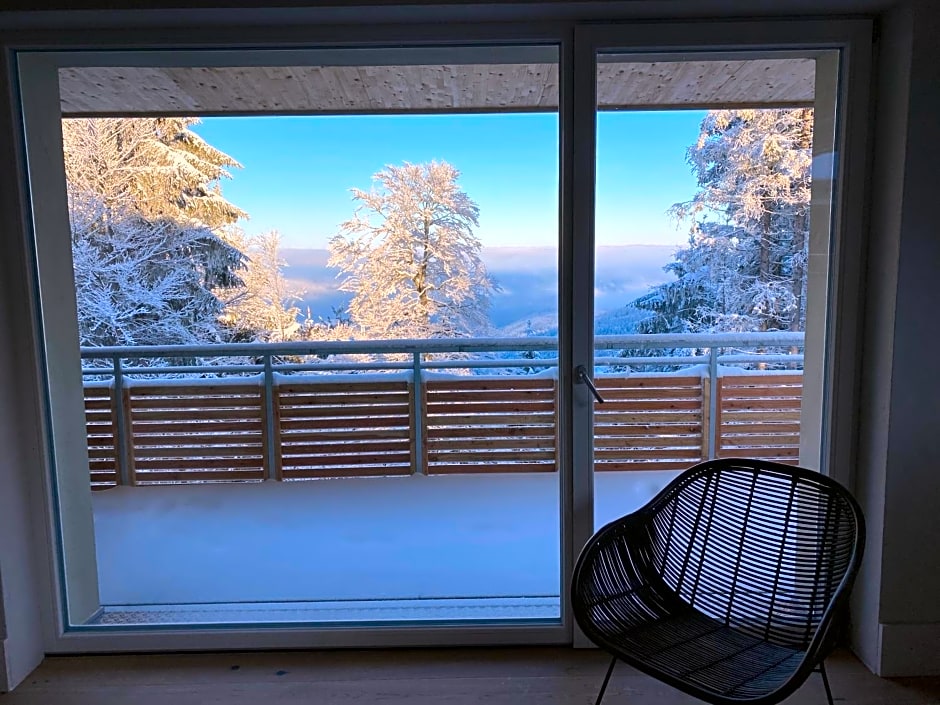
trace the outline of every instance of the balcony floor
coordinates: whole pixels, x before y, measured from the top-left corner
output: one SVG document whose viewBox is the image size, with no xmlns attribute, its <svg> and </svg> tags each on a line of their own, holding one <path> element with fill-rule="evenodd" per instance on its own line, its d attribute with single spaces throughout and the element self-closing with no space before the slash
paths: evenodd
<svg viewBox="0 0 940 705">
<path fill-rule="evenodd" d="M 93 499 L 101 602 L 106 607 L 98 623 L 348 621 L 558 618 L 559 612 L 559 476 L 545 473 L 329 479 L 309 482 L 125 487 L 94 493 Z M 601 473 L 596 477 L 597 525 L 635 509 L 663 487 L 676 473 L 641 471 L 628 473 Z"/>
</svg>

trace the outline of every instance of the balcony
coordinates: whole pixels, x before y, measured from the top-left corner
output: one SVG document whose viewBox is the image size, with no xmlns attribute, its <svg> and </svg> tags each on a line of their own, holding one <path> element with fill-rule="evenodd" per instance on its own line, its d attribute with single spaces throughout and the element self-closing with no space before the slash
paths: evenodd
<svg viewBox="0 0 940 705">
<path fill-rule="evenodd" d="M 93 495 L 103 624 L 256 621 L 370 621 L 490 619 L 550 619 L 559 617 L 559 399 L 557 338 L 366 342 L 83 350 L 90 475 Z M 596 339 L 595 381 L 606 402 L 594 405 L 596 524 L 641 505 L 684 467 L 713 456 L 760 456 L 793 463 L 798 460 L 802 381 L 801 333 L 709 336 L 607 336 Z M 652 355 L 657 348 L 674 351 L 670 357 Z"/>
</svg>

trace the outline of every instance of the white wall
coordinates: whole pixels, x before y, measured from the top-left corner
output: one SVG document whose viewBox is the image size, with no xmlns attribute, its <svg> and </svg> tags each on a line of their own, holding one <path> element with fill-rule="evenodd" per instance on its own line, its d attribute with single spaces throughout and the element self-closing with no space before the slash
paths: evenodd
<svg viewBox="0 0 940 705">
<path fill-rule="evenodd" d="M 865 564 L 856 589 L 853 632 L 854 647 L 869 667 L 884 676 L 940 674 L 940 511 L 940 379 L 932 356 L 940 345 L 940 230 L 936 205 L 940 143 L 940 8 L 931 0 L 915 0 L 889 13 L 882 24 L 878 79 L 867 300 L 857 492 L 866 513 L 869 535 Z"/>
<path fill-rule="evenodd" d="M 853 642 L 858 653 L 872 669 L 886 675 L 940 672 L 940 522 L 940 375 L 927 372 L 937 366 L 930 356 L 940 345 L 940 220 L 937 213 L 940 152 L 940 7 L 935 0 L 904 0 L 905 8 L 893 10 L 883 18 L 879 58 L 869 248 L 858 456 L 857 491 L 868 518 L 869 536 L 866 561 L 855 592 Z M 29 495 L 41 461 L 37 400 L 30 386 L 31 353 L 28 295 L 16 179 L 7 166 L 13 164 L 7 68 L 0 54 L 0 161 L 5 170 L 0 176 L 0 339 L 12 343 L 0 347 L 0 582 L 0 692 L 26 675 L 43 657 L 36 573 L 45 561 L 36 553 L 44 543 L 31 534 L 31 513 L 42 512 L 43 498 Z M 867 233 L 851 233 L 857 247 L 865 247 Z M 824 1 L 807 4 L 821 13 Z M 633 3 L 619 3 L 619 13 Z"/>
</svg>

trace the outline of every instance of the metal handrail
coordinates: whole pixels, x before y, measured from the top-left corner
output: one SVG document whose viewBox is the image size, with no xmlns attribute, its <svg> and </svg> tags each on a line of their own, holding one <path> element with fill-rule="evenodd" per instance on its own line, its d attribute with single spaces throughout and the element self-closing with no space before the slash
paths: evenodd
<svg viewBox="0 0 940 705">
<path fill-rule="evenodd" d="M 112 376 L 116 399 L 121 400 L 124 389 L 134 383 L 129 375 L 230 374 L 261 373 L 267 438 L 274 438 L 274 394 L 275 372 L 411 371 L 415 392 L 415 417 L 420 418 L 422 374 L 430 370 L 510 368 L 558 368 L 558 357 L 526 359 L 431 359 L 431 355 L 445 355 L 449 353 L 478 353 L 558 351 L 558 337 L 542 337 L 405 340 L 373 340 L 149 346 L 83 347 L 80 354 L 83 361 L 108 360 L 110 367 L 87 366 L 82 369 L 83 376 Z M 803 348 L 803 333 L 774 332 L 770 333 L 741 333 L 662 335 L 608 335 L 595 337 L 595 352 L 628 349 L 637 351 L 670 348 L 700 350 L 703 354 L 670 357 L 660 356 L 595 355 L 594 367 L 640 365 L 707 365 L 711 389 L 715 389 L 720 364 L 764 363 L 803 364 L 803 354 L 719 352 L 723 349 L 758 348 Z M 168 365 L 158 367 L 130 366 L 123 360 L 155 358 L 221 358 L 244 357 L 253 360 L 244 364 Z M 117 414 L 118 420 L 116 428 L 119 472 L 123 482 L 127 482 L 129 473 L 127 431 L 121 414 Z M 355 361 L 322 359 L 336 355 L 403 355 L 405 360 Z M 586 383 L 598 401 L 603 401 L 585 366 L 578 365 L 575 381 Z M 414 440 L 417 458 L 423 457 L 421 424 L 416 421 Z M 710 458 L 715 455 L 717 427 L 712 422 L 708 446 Z M 268 471 L 274 472 L 274 448 L 269 446 L 266 451 Z M 716 418 L 716 394 L 710 394 L 709 418 Z M 317 359 L 301 362 L 281 358 L 313 357 Z M 427 472 L 419 463 L 415 473 Z"/>
</svg>

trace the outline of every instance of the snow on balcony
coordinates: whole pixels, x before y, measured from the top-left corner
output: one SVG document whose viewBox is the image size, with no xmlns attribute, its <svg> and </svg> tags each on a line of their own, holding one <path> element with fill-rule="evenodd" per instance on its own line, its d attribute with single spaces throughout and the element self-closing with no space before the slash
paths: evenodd
<svg viewBox="0 0 940 705">
<path fill-rule="evenodd" d="M 556 619 L 560 616 L 559 477 L 554 473 L 530 473 L 333 479 L 316 481 L 120 487 L 93 494 L 101 602 L 106 608 L 98 623 L 445 620 Z M 677 474 L 669 470 L 602 473 L 596 477 L 596 525 L 638 508 Z"/>
</svg>

